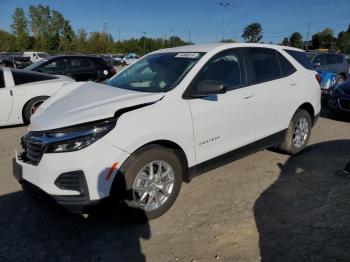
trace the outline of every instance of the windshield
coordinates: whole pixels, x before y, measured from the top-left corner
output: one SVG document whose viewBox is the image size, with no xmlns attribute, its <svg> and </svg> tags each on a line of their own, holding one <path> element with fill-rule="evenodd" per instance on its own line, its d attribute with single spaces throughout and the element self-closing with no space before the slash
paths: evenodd
<svg viewBox="0 0 350 262">
<path fill-rule="evenodd" d="M 119 74 L 107 81 L 106 84 L 116 87 L 124 89 L 146 92 L 164 92 L 168 91 L 174 87 L 186 74 L 203 55 L 204 53 L 177 53 L 160 53 L 147 56 L 131 65 Z"/>
<path fill-rule="evenodd" d="M 35 62 L 28 66 L 23 69 L 27 70 L 33 70 L 39 66 L 47 61 L 48 60 L 45 59 Z"/>
<path fill-rule="evenodd" d="M 37 53 L 40 58 L 47 58 L 50 56 L 46 53 Z"/>
</svg>

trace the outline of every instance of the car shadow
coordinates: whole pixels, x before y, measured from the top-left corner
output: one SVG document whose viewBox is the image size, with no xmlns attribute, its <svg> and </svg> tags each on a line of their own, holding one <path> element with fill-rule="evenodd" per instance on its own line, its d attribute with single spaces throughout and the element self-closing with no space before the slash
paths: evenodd
<svg viewBox="0 0 350 262">
<path fill-rule="evenodd" d="M 25 192 L 21 191 L 0 196 L 0 261 L 138 261 L 147 261 L 141 250 L 140 239 L 149 239 L 151 235 L 147 219 L 143 211 L 123 206 L 112 205 L 103 202 L 98 208 L 86 218 L 81 215 L 73 214 L 60 207 L 44 205 L 28 197 Z M 139 218 L 138 222 L 125 215 L 126 210 L 128 214 L 134 214 L 137 210 Z"/>
<path fill-rule="evenodd" d="M 254 215 L 259 234 L 261 261 L 350 261 L 350 179 L 335 175 L 334 172 L 339 169 L 343 169 L 350 157 L 350 140 L 335 140 L 309 146 L 304 152 L 292 157 L 284 164 L 279 164 L 280 170 L 280 175 L 276 181 L 259 196 L 254 206 Z"/>
</svg>

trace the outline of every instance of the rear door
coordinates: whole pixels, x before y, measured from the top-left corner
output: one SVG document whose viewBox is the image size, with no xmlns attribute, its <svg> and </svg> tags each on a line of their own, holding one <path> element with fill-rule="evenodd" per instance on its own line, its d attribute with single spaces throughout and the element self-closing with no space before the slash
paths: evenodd
<svg viewBox="0 0 350 262">
<path fill-rule="evenodd" d="M 91 62 L 90 58 L 86 57 L 70 57 L 68 63 L 68 75 L 75 79 L 77 81 L 84 81 L 95 80 L 96 76 L 95 75 L 95 70 L 93 65 Z"/>
<path fill-rule="evenodd" d="M 254 88 L 256 97 L 255 101 L 257 106 L 256 129 L 256 139 L 258 140 L 277 133 L 287 128 L 291 118 L 291 112 L 295 106 L 295 102 L 293 98 L 296 92 L 295 88 L 298 84 L 298 80 L 295 75 L 296 70 L 282 54 L 273 49 L 265 48 L 246 48 L 245 50 L 248 58 L 249 66 L 251 70 L 251 83 Z"/>
<path fill-rule="evenodd" d="M 12 90 L 8 87 L 6 85 L 7 82 L 11 82 L 9 80 L 13 83 L 14 82 L 10 79 L 6 79 L 7 78 L 12 78 L 11 73 L 9 69 L 6 70 L 5 75 L 3 69 L 0 68 L 0 123 L 5 122 L 9 119 L 12 110 L 13 102 Z"/>
</svg>

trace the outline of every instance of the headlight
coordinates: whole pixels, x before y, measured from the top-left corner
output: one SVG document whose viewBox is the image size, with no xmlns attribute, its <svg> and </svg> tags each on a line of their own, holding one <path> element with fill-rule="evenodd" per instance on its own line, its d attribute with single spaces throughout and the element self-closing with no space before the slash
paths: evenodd
<svg viewBox="0 0 350 262">
<path fill-rule="evenodd" d="M 105 135 L 109 132 L 115 127 L 116 123 L 116 119 L 111 119 L 98 122 L 80 125 L 75 127 L 66 128 L 57 130 L 50 131 L 45 134 L 47 140 L 47 144 L 46 153 L 55 153 L 75 151 L 82 149 L 90 145 Z"/>
</svg>

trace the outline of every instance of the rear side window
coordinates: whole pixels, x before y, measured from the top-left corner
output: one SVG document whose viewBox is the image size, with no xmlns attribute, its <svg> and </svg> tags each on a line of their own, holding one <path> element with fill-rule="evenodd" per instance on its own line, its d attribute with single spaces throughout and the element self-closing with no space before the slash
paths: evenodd
<svg viewBox="0 0 350 262">
<path fill-rule="evenodd" d="M 263 48 L 249 48 L 250 59 L 255 75 L 255 81 L 252 82 L 256 83 L 263 82 L 273 80 L 281 77 L 281 72 L 278 59 L 277 52 L 271 49 Z"/>
<path fill-rule="evenodd" d="M 340 55 L 332 54 L 330 54 L 326 56 L 327 62 L 327 64 L 339 64 L 343 63 L 343 57 Z"/>
<path fill-rule="evenodd" d="M 311 70 L 313 69 L 313 67 L 311 63 L 304 52 L 292 50 L 284 49 L 284 51 L 285 51 L 290 55 L 300 64 L 305 68 Z"/>
<path fill-rule="evenodd" d="M 5 87 L 4 76 L 3 75 L 3 71 L 4 70 L 0 69 L 0 88 L 1 88 Z"/>
<path fill-rule="evenodd" d="M 92 65 L 89 58 L 71 58 L 70 61 L 70 66 L 71 70 L 91 69 L 92 67 Z"/>
<path fill-rule="evenodd" d="M 281 54 L 278 51 L 278 55 L 281 69 L 282 77 L 284 77 L 288 76 L 292 74 L 296 71 L 295 67 Z"/>
<path fill-rule="evenodd" d="M 14 79 L 15 85 L 20 85 L 35 82 L 48 80 L 57 79 L 58 77 L 51 75 L 37 73 L 35 72 L 15 70 L 16 69 L 11 69 L 12 74 Z"/>
</svg>

